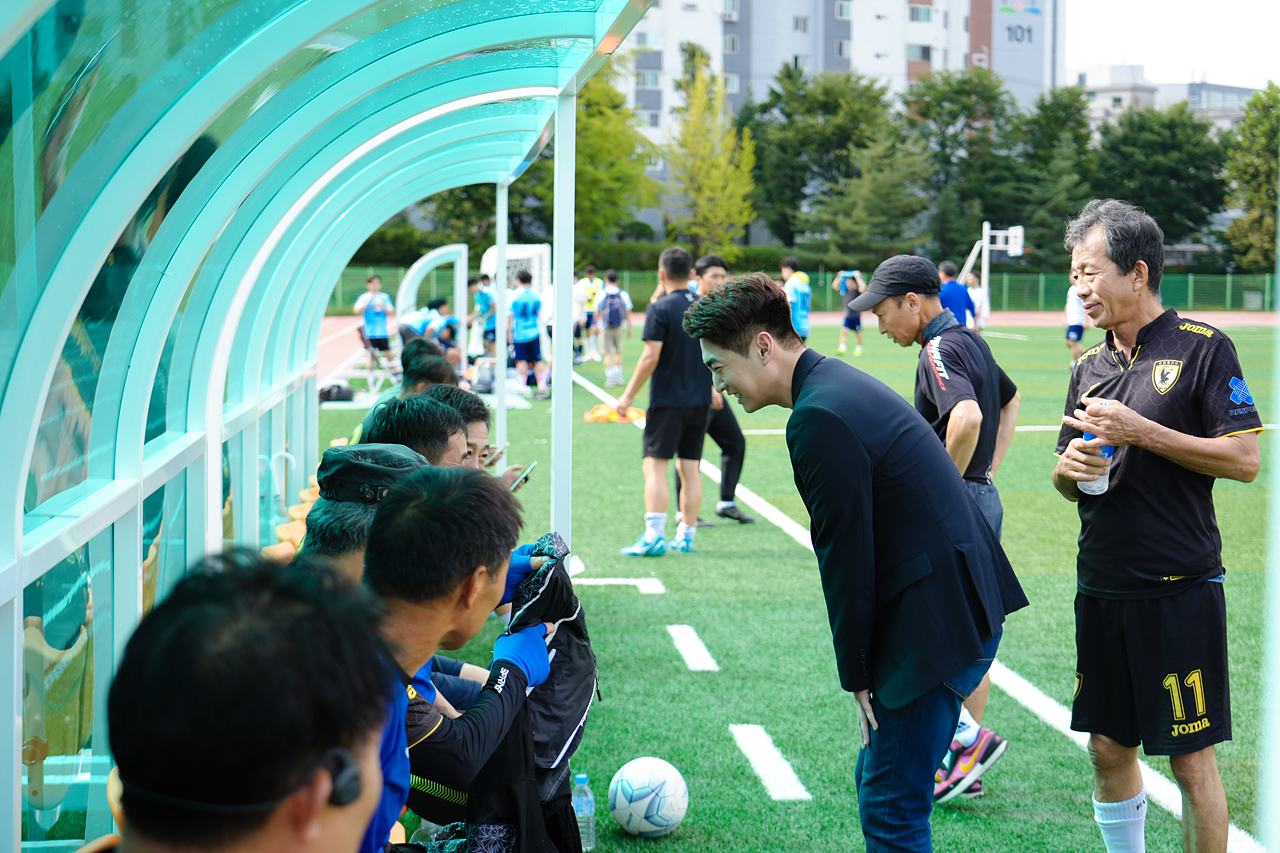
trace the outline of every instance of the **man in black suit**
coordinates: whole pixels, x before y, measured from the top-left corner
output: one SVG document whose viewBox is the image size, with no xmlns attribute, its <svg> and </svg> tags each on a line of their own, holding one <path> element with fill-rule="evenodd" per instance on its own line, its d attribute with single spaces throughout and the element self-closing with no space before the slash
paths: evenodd
<svg viewBox="0 0 1280 853">
<path fill-rule="evenodd" d="M 1004 554 L 948 454 L 928 424 L 899 394 L 858 369 L 805 348 L 792 327 L 786 294 L 764 274 L 739 276 L 688 308 L 683 328 L 698 341 L 719 392 L 737 397 L 747 413 L 771 404 L 793 409 L 786 435 L 797 487 L 811 516 L 811 534 L 820 569 L 842 688 L 856 695 L 862 746 L 855 773 L 861 820 L 868 850 L 931 851 L 930 825 L 935 769 L 950 744 L 963 699 L 977 687 L 995 655 L 1006 615 L 1028 603 Z"/>
</svg>

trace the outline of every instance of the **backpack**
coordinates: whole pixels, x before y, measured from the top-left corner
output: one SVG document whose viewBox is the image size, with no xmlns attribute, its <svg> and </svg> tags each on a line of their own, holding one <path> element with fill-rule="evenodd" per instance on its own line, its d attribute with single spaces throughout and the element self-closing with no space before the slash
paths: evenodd
<svg viewBox="0 0 1280 853">
<path fill-rule="evenodd" d="M 620 292 L 612 294 L 606 293 L 601 303 L 600 311 L 604 316 L 604 320 L 606 328 L 616 328 L 622 326 L 625 321 L 625 303 Z"/>
</svg>

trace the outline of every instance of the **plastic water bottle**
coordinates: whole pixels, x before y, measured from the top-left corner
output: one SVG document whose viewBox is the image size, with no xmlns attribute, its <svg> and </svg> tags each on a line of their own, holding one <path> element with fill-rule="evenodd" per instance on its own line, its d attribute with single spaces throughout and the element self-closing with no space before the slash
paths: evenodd
<svg viewBox="0 0 1280 853">
<path fill-rule="evenodd" d="M 577 774 L 572 792 L 572 802 L 578 825 L 583 851 L 590 851 L 594 849 L 595 843 L 595 804 L 593 795 L 589 787 L 587 774 Z"/>
<path fill-rule="evenodd" d="M 1105 473 L 1096 480 L 1087 482 L 1078 482 L 1080 492 L 1091 495 L 1099 495 L 1105 493 L 1109 487 L 1110 465 Z M 1099 448 L 1099 458 L 1112 459 L 1115 450 L 1114 446 L 1103 446 Z M 1084 440 L 1089 441 L 1099 437 L 1086 431 L 1083 436 Z"/>
</svg>

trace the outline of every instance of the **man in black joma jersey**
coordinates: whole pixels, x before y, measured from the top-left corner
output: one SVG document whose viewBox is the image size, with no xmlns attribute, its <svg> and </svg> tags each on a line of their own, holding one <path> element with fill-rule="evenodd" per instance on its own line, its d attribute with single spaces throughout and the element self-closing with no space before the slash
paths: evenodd
<svg viewBox="0 0 1280 853">
<path fill-rule="evenodd" d="M 1228 828 L 1226 797 L 1216 765 L 1215 744 L 1231 738 L 1223 564 L 1211 490 L 1217 477 L 1250 482 L 1258 475 L 1261 422 L 1232 343 L 1221 331 L 1164 309 L 1160 299 L 1164 236 L 1152 216 L 1117 200 L 1094 200 L 1067 227 L 1065 245 L 1072 253 L 1071 281 L 1095 325 L 1108 331 L 1104 342 L 1083 353 L 1071 378 L 1052 481 L 1065 498 L 1078 504 L 1081 522 L 1076 605 L 1077 669 L 1072 728 L 1090 733 L 1095 815 L 1110 853 L 1143 849 L 1146 798 L 1138 762 L 1138 744 L 1149 754 L 1166 755 L 1183 796 L 1183 832 L 1186 851 L 1226 851 Z M 1109 471 L 1109 484 L 1100 495 L 1084 491 Z M 1099 455 L 1104 445 L 1116 448 L 1110 463 Z"/>
</svg>

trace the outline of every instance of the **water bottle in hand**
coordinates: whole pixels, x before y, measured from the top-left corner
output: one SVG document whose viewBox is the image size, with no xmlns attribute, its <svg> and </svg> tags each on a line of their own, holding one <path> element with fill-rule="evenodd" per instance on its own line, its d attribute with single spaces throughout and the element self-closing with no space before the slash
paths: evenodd
<svg viewBox="0 0 1280 853">
<path fill-rule="evenodd" d="M 1078 483 L 1079 490 L 1085 494 L 1098 495 L 1105 493 L 1109 487 L 1110 465 L 1106 472 L 1096 480 Z M 1114 446 L 1103 446 L 1098 448 L 1100 459 L 1112 459 L 1115 451 Z M 1086 431 L 1083 436 L 1085 441 L 1090 441 L 1099 437 Z"/>
<path fill-rule="evenodd" d="M 587 774 L 577 774 L 572 792 L 572 802 L 578 825 L 583 851 L 590 851 L 594 849 L 595 843 L 595 807 L 594 798 L 589 787 Z"/>
</svg>

